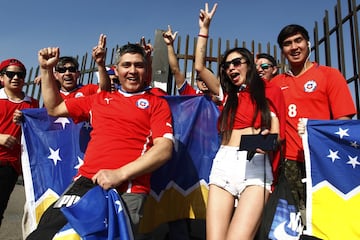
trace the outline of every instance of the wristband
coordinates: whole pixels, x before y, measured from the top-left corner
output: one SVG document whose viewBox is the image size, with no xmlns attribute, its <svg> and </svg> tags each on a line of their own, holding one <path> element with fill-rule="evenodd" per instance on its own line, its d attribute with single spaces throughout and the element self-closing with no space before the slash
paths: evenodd
<svg viewBox="0 0 360 240">
<path fill-rule="evenodd" d="M 210 36 L 203 34 L 198 34 L 198 37 L 208 38 Z"/>
</svg>

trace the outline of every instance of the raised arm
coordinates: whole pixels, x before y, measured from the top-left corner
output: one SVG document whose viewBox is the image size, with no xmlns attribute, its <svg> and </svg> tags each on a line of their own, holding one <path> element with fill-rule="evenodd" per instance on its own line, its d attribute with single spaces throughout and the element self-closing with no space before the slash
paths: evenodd
<svg viewBox="0 0 360 240">
<path fill-rule="evenodd" d="M 168 53 L 168 59 L 171 71 L 175 78 L 176 87 L 179 89 L 181 88 L 185 81 L 185 76 L 181 73 L 178 61 L 175 52 L 173 44 L 176 38 L 177 34 L 177 32 L 173 33 L 172 32 L 170 25 L 168 25 L 168 29 L 167 31 L 163 33 L 163 37 L 165 44 L 166 42 Z"/>
<path fill-rule="evenodd" d="M 144 50 L 146 54 L 147 63 L 148 65 L 146 75 L 146 81 L 147 85 L 150 85 L 152 80 L 152 56 L 153 48 L 151 44 L 150 43 L 146 43 L 145 37 L 142 37 L 141 39 L 141 43 L 140 43 Z"/>
<path fill-rule="evenodd" d="M 58 47 L 50 47 L 41 49 L 38 53 L 38 59 L 40 68 L 41 82 L 41 90 L 44 103 L 45 106 L 49 115 L 54 116 L 68 116 L 68 112 L 65 104 L 61 96 L 60 97 L 59 89 L 56 82 L 53 71 L 54 68 L 59 59 L 60 51 Z"/>
<path fill-rule="evenodd" d="M 99 87 L 98 92 L 102 90 L 110 91 L 111 87 L 111 82 L 106 70 L 105 63 L 106 49 L 106 35 L 102 34 L 100 34 L 99 38 L 98 45 L 93 48 L 92 51 L 92 56 L 98 67 L 99 79 Z"/>
<path fill-rule="evenodd" d="M 199 32 L 195 54 L 195 68 L 198 73 L 200 77 L 206 84 L 209 90 L 214 94 L 219 95 L 220 81 L 210 70 L 206 68 L 205 63 L 207 45 L 207 41 L 209 34 L 209 29 L 210 23 L 212 18 L 215 13 L 217 6 L 215 3 L 210 13 L 208 7 L 208 2 L 205 5 L 205 10 L 201 9 L 199 17 Z"/>
</svg>

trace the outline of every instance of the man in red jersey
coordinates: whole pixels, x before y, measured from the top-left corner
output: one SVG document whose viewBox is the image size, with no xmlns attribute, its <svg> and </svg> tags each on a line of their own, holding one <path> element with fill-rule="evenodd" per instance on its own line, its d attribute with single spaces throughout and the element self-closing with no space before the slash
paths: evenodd
<svg viewBox="0 0 360 240">
<path fill-rule="evenodd" d="M 28 108 L 38 108 L 39 104 L 37 100 L 25 95 L 22 89 L 24 85 L 24 81 L 26 74 L 26 68 L 18 59 L 8 59 L 0 62 L 0 80 L 3 87 L 0 91 L 0 174 L 0 225 L 11 194 L 14 188 L 19 175 L 21 174 L 21 165 L 20 160 L 21 148 L 20 144 L 21 132 L 21 126 L 16 122 L 19 122 L 21 115 L 20 110 Z"/>
<path fill-rule="evenodd" d="M 74 57 L 68 56 L 60 57 L 59 61 L 55 67 L 54 75 L 57 80 L 57 85 L 61 95 L 63 99 L 82 97 L 86 96 L 91 95 L 100 91 L 101 85 L 93 84 L 81 85 L 83 84 L 78 84 L 78 80 L 80 76 L 79 65 L 78 61 Z M 37 84 L 41 84 L 41 74 L 35 78 L 34 82 Z"/>
<path fill-rule="evenodd" d="M 36 230 L 29 235 L 27 239 L 50 239 L 68 222 L 60 210 L 65 198 L 70 199 L 69 195 L 79 198 L 96 185 L 100 186 L 104 189 L 116 188 L 123 199 L 128 212 L 135 236 L 142 213 L 142 207 L 150 188 L 150 176 L 152 172 L 166 162 L 171 157 L 173 145 L 173 133 L 171 112 L 166 100 L 145 91 L 147 84 L 147 74 L 149 66 L 146 61 L 146 55 L 143 48 L 137 44 L 126 44 L 118 50 L 115 72 L 119 79 L 120 85 L 119 91 L 112 92 L 104 91 L 90 96 L 63 100 L 56 87 L 53 69 L 59 59 L 60 48 L 44 48 L 39 51 L 38 56 L 42 79 L 42 95 L 49 115 L 56 116 L 70 116 L 76 122 L 90 119 L 93 128 L 90 140 L 85 153 L 84 164 L 80 167 L 72 185 L 66 191 L 59 200 L 49 207 L 44 213 Z M 96 59 L 100 78 L 108 78 L 104 62 Z"/>
<path fill-rule="evenodd" d="M 294 197 L 298 204 L 300 209 L 305 209 L 305 186 L 302 180 L 305 176 L 304 152 L 301 138 L 298 133 L 298 123 L 301 118 L 305 118 L 325 120 L 330 119 L 350 119 L 355 115 L 356 111 L 355 106 L 345 79 L 341 73 L 336 69 L 327 66 L 323 66 L 309 60 L 311 47 L 307 30 L 300 25 L 293 24 L 285 26 L 280 32 L 277 41 L 283 55 L 288 61 L 290 66 L 288 71 L 273 78 L 271 81 L 280 87 L 284 95 L 287 111 L 286 118 L 285 169 L 285 174 L 292 187 Z"/>
<path fill-rule="evenodd" d="M 82 97 L 90 95 L 98 92 L 99 88 L 98 84 L 88 84 L 86 85 L 78 84 L 78 78 L 80 77 L 79 64 L 77 60 L 73 57 L 69 56 L 64 56 L 59 58 L 59 60 L 55 67 L 55 78 L 59 81 L 60 85 L 60 93 L 63 99 Z"/>
</svg>

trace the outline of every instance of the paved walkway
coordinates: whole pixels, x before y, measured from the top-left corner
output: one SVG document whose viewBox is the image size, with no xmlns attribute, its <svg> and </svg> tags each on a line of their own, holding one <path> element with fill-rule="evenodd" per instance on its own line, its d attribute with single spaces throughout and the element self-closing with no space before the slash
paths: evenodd
<svg viewBox="0 0 360 240">
<path fill-rule="evenodd" d="M 22 222 L 23 211 L 25 200 L 25 194 L 23 185 L 19 185 L 17 184 L 10 198 L 7 209 L 6 209 L 0 230 L 0 240 L 22 240 L 22 226 L 21 222 Z"/>
</svg>

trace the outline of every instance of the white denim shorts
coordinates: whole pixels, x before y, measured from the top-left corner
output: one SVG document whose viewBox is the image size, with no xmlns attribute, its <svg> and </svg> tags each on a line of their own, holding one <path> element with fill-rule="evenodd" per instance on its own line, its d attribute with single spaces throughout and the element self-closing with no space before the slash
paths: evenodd
<svg viewBox="0 0 360 240">
<path fill-rule="evenodd" d="M 225 146 L 221 145 L 213 161 L 212 167 L 209 178 L 209 184 L 213 184 L 228 191 L 234 196 L 238 197 L 244 190 L 248 186 L 254 185 L 263 186 L 270 191 L 273 179 L 272 170 L 270 164 L 269 158 L 267 155 L 256 153 L 251 160 L 247 160 L 247 151 L 238 151 L 238 147 Z"/>
</svg>

